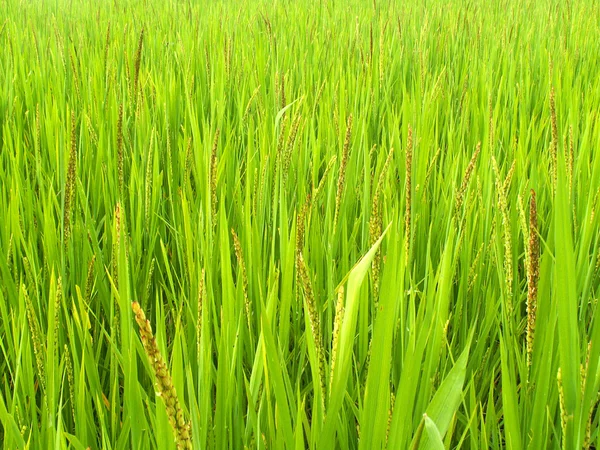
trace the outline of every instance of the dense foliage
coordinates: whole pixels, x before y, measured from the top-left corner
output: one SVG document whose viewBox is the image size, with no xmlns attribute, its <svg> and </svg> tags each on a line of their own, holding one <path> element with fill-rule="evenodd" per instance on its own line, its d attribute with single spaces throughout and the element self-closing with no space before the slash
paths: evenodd
<svg viewBox="0 0 600 450">
<path fill-rule="evenodd" d="M 113 2 L 0 0 L 0 445 L 7 449 L 290 448 L 304 449 L 595 448 L 599 441 L 597 404 L 600 381 L 600 324 L 596 313 L 600 284 L 600 123 L 600 4 L 589 0 L 349 2 L 327 0 L 199 2 L 117 0 Z"/>
</svg>

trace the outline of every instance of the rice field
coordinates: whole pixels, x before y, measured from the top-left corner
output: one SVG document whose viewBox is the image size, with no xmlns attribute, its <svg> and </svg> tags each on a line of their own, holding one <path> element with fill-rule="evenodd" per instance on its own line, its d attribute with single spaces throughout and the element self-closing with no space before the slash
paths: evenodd
<svg viewBox="0 0 600 450">
<path fill-rule="evenodd" d="M 348 1 L 166 1 L 0 0 L 0 449 L 594 449 L 599 447 L 600 317 L 597 312 L 600 289 L 600 3 L 592 1 L 510 0 Z"/>
</svg>

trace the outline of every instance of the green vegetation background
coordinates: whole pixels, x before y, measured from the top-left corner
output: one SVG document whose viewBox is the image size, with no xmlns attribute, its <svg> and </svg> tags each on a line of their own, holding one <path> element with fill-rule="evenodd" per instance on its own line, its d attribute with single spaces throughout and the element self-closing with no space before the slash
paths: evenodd
<svg viewBox="0 0 600 450">
<path fill-rule="evenodd" d="M 592 1 L 500 1 L 354 2 L 305 0 L 297 2 L 52 1 L 0 0 L 0 445 L 7 449 L 288 448 L 444 448 L 577 449 L 598 446 L 598 390 L 600 383 L 600 326 L 596 312 L 599 291 L 600 85 L 600 3 Z"/>
</svg>

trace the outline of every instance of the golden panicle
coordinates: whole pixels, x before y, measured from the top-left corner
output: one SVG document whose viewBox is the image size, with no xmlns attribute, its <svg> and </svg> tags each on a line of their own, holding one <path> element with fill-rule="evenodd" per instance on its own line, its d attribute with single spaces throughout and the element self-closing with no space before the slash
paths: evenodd
<svg viewBox="0 0 600 450">
<path fill-rule="evenodd" d="M 405 252 L 405 261 L 407 268 L 410 260 L 410 252 L 412 232 L 411 227 L 412 192 L 412 171 L 413 149 L 413 132 L 411 126 L 408 126 L 407 147 L 406 151 L 405 174 L 406 177 L 405 182 L 405 215 L 404 219 L 405 225 L 405 234 L 404 238 Z"/>
<path fill-rule="evenodd" d="M 476 147 L 476 149 L 470 160 L 468 164 L 460 187 L 456 195 L 456 205 L 455 209 L 457 217 L 459 216 L 459 212 L 462 206 L 466 192 L 468 188 L 469 182 L 475 167 L 476 162 L 481 150 L 481 143 L 479 142 Z"/>
<path fill-rule="evenodd" d="M 132 309 L 137 323 L 139 327 L 141 341 L 148 358 L 156 379 L 156 392 L 157 396 L 161 397 L 165 405 L 168 418 L 174 433 L 175 439 L 178 449 L 192 449 L 191 438 L 191 429 L 190 424 L 186 423 L 181 406 L 166 363 L 159 349 L 150 324 L 140 306 L 137 302 L 132 302 Z"/>
<path fill-rule="evenodd" d="M 321 391 L 322 405 L 324 411 L 325 407 L 325 358 L 321 335 L 319 314 L 309 274 L 302 253 L 298 254 L 298 270 L 300 282 L 304 296 L 305 304 L 310 324 L 312 334 L 315 344 L 317 355 L 319 382 Z"/>
<path fill-rule="evenodd" d="M 251 306 L 249 299 L 248 288 L 248 281 L 246 267 L 243 255 L 242 247 L 238 237 L 234 229 L 232 227 L 231 232 L 233 238 L 235 254 L 238 262 L 239 276 L 241 277 L 245 308 L 246 315 L 248 328 L 250 335 L 252 335 L 251 316 L 252 313 Z"/>
<path fill-rule="evenodd" d="M 43 341 L 39 325 L 33 304 L 31 301 L 24 283 L 21 286 L 22 293 L 25 301 L 28 323 L 32 340 L 38 375 L 39 383 L 44 393 L 46 389 L 45 367 L 44 363 L 46 351 L 43 345 Z"/>
<path fill-rule="evenodd" d="M 537 215 L 536 196 L 535 191 L 531 190 L 530 205 L 530 214 L 527 250 L 527 265 L 526 269 L 528 290 L 527 295 L 527 333 L 526 337 L 527 345 L 527 365 L 530 366 L 533 347 L 535 329 L 537 305 L 537 286 L 539 278 L 539 238 L 537 228 Z"/>
<path fill-rule="evenodd" d="M 511 234 L 509 213 L 507 200 L 503 182 L 495 157 L 492 154 L 492 166 L 496 179 L 496 186 L 498 193 L 498 203 L 502 218 L 502 222 L 504 234 L 504 266 L 505 278 L 506 300 L 507 311 L 508 315 L 512 314 L 512 291 L 513 277 L 512 254 L 512 239 Z"/>
<path fill-rule="evenodd" d="M 76 125 L 75 115 L 73 111 L 71 111 L 71 125 L 70 148 L 66 182 L 65 188 L 64 209 L 64 242 L 66 246 L 71 236 L 71 217 L 75 199 L 76 172 L 77 154 L 77 148 Z"/>
<path fill-rule="evenodd" d="M 341 202 L 345 184 L 346 170 L 349 157 L 349 153 L 353 121 L 353 117 L 351 113 L 347 120 L 346 133 L 339 171 L 335 207 L 333 229 L 336 230 Z"/>
<path fill-rule="evenodd" d="M 550 94 L 550 103 L 551 125 L 551 145 L 550 149 L 551 163 L 551 178 L 553 190 L 557 189 L 556 188 L 557 176 L 557 157 L 558 135 L 557 121 L 555 103 L 555 92 L 552 86 Z"/>
<path fill-rule="evenodd" d="M 210 191 L 210 202 L 211 220 L 212 226 L 213 232 L 216 226 L 217 212 L 217 167 L 218 163 L 217 156 L 218 143 L 220 132 L 217 128 L 215 135 L 210 158 L 210 171 L 209 175 Z"/>
</svg>

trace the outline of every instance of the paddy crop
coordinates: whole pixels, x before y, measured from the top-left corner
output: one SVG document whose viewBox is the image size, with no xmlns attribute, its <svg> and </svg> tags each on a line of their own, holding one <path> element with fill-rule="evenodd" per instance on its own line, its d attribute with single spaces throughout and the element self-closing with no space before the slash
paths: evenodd
<svg viewBox="0 0 600 450">
<path fill-rule="evenodd" d="M 108 2 L 0 0 L 0 448 L 145 449 L 149 448 L 372 449 L 575 449 L 599 447 L 600 325 L 596 312 L 600 290 L 600 123 L 600 4 L 592 1 L 332 1 L 168 2 L 132 0 Z"/>
</svg>

